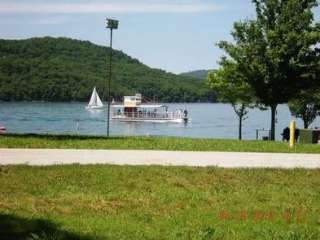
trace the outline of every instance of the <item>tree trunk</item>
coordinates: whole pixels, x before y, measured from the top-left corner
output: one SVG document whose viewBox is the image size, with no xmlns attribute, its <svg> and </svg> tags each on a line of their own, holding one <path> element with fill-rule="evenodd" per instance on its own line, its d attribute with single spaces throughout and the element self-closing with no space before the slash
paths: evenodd
<svg viewBox="0 0 320 240">
<path fill-rule="evenodd" d="M 277 105 L 272 105 L 270 106 L 271 108 L 271 127 L 270 140 L 274 141 L 275 139 L 275 129 L 276 113 Z"/>
<path fill-rule="evenodd" d="M 239 130 L 238 139 L 241 140 L 242 140 L 242 120 L 243 116 L 239 116 Z"/>
<path fill-rule="evenodd" d="M 303 114 L 302 117 L 303 122 L 304 126 L 304 129 L 308 129 L 309 125 L 309 122 L 306 116 L 306 115 Z"/>
<path fill-rule="evenodd" d="M 237 104 L 231 104 L 234 110 L 238 117 L 239 121 L 239 125 L 238 128 L 239 126 L 238 139 L 241 140 L 242 140 L 242 123 L 244 119 L 245 121 L 245 117 L 247 113 L 246 109 L 247 105 L 243 103 L 242 103 L 239 108 L 237 108 Z"/>
</svg>

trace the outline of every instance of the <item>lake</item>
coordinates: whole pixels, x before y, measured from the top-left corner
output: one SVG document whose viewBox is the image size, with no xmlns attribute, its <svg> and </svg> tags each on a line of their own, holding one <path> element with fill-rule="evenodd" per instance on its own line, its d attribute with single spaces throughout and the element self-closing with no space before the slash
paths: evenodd
<svg viewBox="0 0 320 240">
<path fill-rule="evenodd" d="M 75 134 L 98 135 L 102 135 L 106 134 L 106 118 L 107 114 L 106 109 L 94 111 L 89 111 L 85 109 L 86 103 L 58 103 L 36 102 L 0 102 L 0 125 L 5 126 L 8 133 L 43 133 L 66 134 L 71 133 Z M 193 103 L 191 104 L 167 104 L 170 110 L 185 108 L 188 110 L 191 122 L 187 124 L 181 123 L 123 123 L 111 121 L 110 130 L 110 135 L 123 135 L 127 136 L 136 135 L 152 135 L 188 137 L 201 138 L 227 138 L 236 139 L 238 135 L 238 120 L 231 106 L 227 104 L 199 103 Z M 243 139 L 256 139 L 256 129 L 270 129 L 270 111 L 262 111 L 258 109 L 253 109 L 249 111 L 248 119 L 243 122 Z M 287 105 L 280 105 L 277 110 L 276 138 L 281 139 L 280 133 L 284 127 L 288 126 L 289 122 L 294 119 L 290 114 Z M 311 127 L 320 127 L 320 120 L 318 117 Z M 301 120 L 297 120 L 297 126 L 302 127 L 303 125 Z M 263 133 L 259 137 L 268 133 Z"/>
</svg>

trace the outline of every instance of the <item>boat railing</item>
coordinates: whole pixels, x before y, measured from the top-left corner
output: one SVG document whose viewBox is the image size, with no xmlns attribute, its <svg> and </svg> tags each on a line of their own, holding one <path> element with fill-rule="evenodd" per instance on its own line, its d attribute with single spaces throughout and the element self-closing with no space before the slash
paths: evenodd
<svg viewBox="0 0 320 240">
<path fill-rule="evenodd" d="M 183 117 L 183 113 L 179 111 L 175 112 L 166 112 L 162 113 L 156 112 L 114 112 L 112 115 L 112 117 L 121 118 L 133 118 L 158 119 L 174 119 L 181 118 Z"/>
</svg>

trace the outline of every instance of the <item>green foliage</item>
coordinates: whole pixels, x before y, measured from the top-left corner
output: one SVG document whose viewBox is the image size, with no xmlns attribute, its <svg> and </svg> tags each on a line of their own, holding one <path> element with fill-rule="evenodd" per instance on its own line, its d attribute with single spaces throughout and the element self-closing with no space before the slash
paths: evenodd
<svg viewBox="0 0 320 240">
<path fill-rule="evenodd" d="M 308 92 L 301 93 L 301 94 L 297 96 L 297 98 L 289 102 L 289 108 L 291 112 L 291 114 L 297 118 L 301 118 L 303 120 L 305 129 L 309 129 L 308 128 L 320 113 L 320 96 L 319 94 L 312 91 L 308 91 Z"/>
<path fill-rule="evenodd" d="M 244 81 L 244 77 L 241 73 L 237 71 L 237 64 L 226 61 L 228 60 L 223 60 L 221 63 L 222 67 L 218 70 L 210 72 L 208 76 L 208 83 L 211 88 L 217 92 L 217 96 L 220 101 L 230 103 L 233 105 L 241 103 L 249 104 L 253 102 L 253 97 L 252 90 L 249 84 Z"/>
<path fill-rule="evenodd" d="M 196 71 L 192 71 L 179 74 L 183 76 L 188 76 L 194 78 L 202 80 L 206 80 L 209 72 L 211 71 L 209 70 L 194 70 Z"/>
<path fill-rule="evenodd" d="M 130 239 L 149 240 L 153 239 L 188 240 L 294 240 L 318 240 L 320 236 L 319 224 L 320 192 L 320 170 L 243 169 L 196 168 L 190 167 L 128 166 L 94 165 L 58 165 L 47 167 L 15 166 L 0 166 L 0 231 L 2 240 L 40 239 L 49 240 Z"/>
<path fill-rule="evenodd" d="M 106 100 L 107 86 L 106 82 L 108 65 L 107 58 L 110 52 L 109 48 L 95 45 L 87 41 L 81 41 L 64 38 L 56 38 L 47 37 L 43 38 L 35 38 L 24 40 L 0 40 L 0 100 L 10 101 L 14 100 L 23 101 L 35 100 L 58 101 L 88 101 L 93 87 L 96 86 L 100 96 Z M 181 76 L 150 68 L 120 51 L 115 50 L 113 56 L 113 75 L 111 94 L 117 100 L 122 100 L 123 95 L 130 95 L 138 92 L 149 98 L 165 102 L 185 102 L 214 101 L 214 97 L 206 87 L 204 82 L 189 77 Z"/>
<path fill-rule="evenodd" d="M 234 39 L 234 43 L 220 42 L 219 46 L 226 51 L 230 58 L 237 63 L 238 69 L 245 76 L 244 80 L 252 87 L 258 102 L 271 107 L 271 136 L 274 140 L 275 120 L 275 112 L 278 104 L 287 102 L 294 98 L 297 91 L 310 89 L 316 85 L 319 78 L 319 45 L 317 45 L 320 39 L 320 26 L 314 22 L 312 9 L 317 5 L 317 0 L 252 0 L 256 7 L 257 18 L 253 20 L 249 20 L 235 23 L 232 35 Z"/>
<path fill-rule="evenodd" d="M 253 97 L 253 92 L 249 84 L 243 80 L 244 76 L 239 72 L 237 71 L 237 67 L 236 63 L 227 60 L 224 57 L 220 63 L 223 66 L 218 70 L 210 72 L 208 76 L 208 83 L 211 88 L 216 92 L 217 96 L 220 101 L 226 102 L 231 104 L 239 120 L 239 140 L 243 139 L 242 138 L 242 123 L 248 113 L 248 108 L 252 107 Z"/>
</svg>

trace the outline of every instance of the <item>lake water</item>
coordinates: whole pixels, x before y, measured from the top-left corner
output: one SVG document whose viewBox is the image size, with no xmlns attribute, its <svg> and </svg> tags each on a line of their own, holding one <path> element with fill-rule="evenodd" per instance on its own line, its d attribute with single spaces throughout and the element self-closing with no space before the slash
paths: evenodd
<svg viewBox="0 0 320 240">
<path fill-rule="evenodd" d="M 9 133 L 57 133 L 67 134 L 65 133 L 96 135 L 106 135 L 106 109 L 95 111 L 89 111 L 85 109 L 86 103 L 54 103 L 32 102 L 0 102 L 0 125 L 5 126 Z M 110 130 L 111 135 L 150 135 L 173 136 L 204 138 L 231 138 L 236 139 L 238 135 L 238 120 L 231 106 L 227 104 L 215 104 L 196 103 L 192 104 L 167 104 L 170 110 L 184 108 L 188 109 L 191 122 L 187 124 L 181 123 L 124 123 L 111 121 Z M 258 109 L 254 109 L 249 112 L 248 119 L 243 122 L 243 139 L 256 139 L 256 129 L 270 129 L 270 111 L 262 111 Z M 294 119 L 290 114 L 288 107 L 285 105 L 280 105 L 277 110 L 277 116 L 276 135 L 277 139 L 281 139 L 280 133 L 284 127 L 288 126 L 289 122 Z M 311 127 L 320 126 L 320 120 L 318 117 Z M 298 128 L 303 126 L 301 120 L 297 120 Z"/>
</svg>

